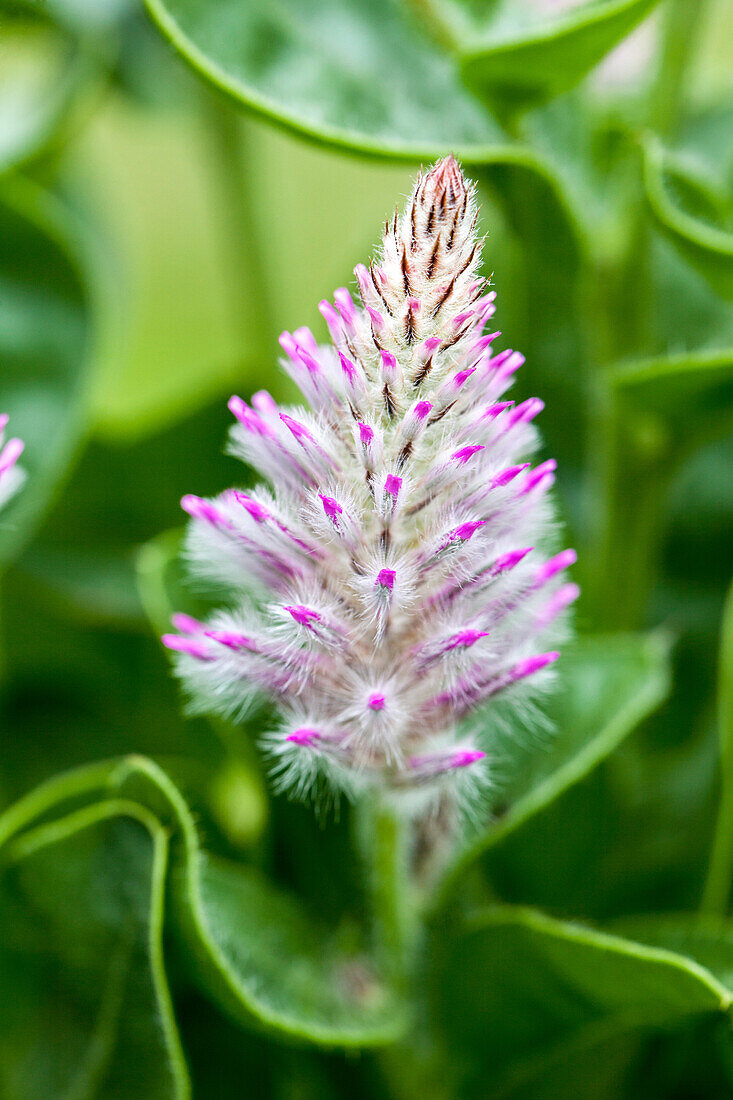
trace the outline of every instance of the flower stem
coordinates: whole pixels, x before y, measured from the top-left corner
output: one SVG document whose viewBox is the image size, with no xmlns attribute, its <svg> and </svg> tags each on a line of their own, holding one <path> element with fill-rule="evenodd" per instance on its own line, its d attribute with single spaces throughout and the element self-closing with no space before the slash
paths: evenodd
<svg viewBox="0 0 733 1100">
<path fill-rule="evenodd" d="M 366 870 L 367 888 L 371 907 L 375 948 L 379 962 L 385 974 L 399 989 L 403 989 L 409 978 L 416 937 L 416 916 L 415 893 L 408 866 L 409 842 L 409 826 L 387 798 L 376 798 L 372 802 L 362 801 L 357 810 L 357 841 Z"/>
<path fill-rule="evenodd" d="M 705 16 L 705 0 L 670 0 L 666 10 L 658 71 L 650 101 L 649 122 L 659 134 L 668 134 L 682 114 L 687 77 Z"/>
</svg>

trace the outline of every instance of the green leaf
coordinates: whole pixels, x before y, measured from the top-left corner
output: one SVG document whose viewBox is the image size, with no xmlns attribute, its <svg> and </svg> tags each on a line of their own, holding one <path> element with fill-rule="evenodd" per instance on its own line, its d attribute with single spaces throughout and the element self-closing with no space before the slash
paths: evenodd
<svg viewBox="0 0 733 1100">
<path fill-rule="evenodd" d="M 733 927 L 727 920 L 688 914 L 654 914 L 635 917 L 626 917 L 613 923 L 611 931 L 650 946 L 671 951 L 687 957 L 710 972 L 729 992 L 733 990 Z"/>
<path fill-rule="evenodd" d="M 378 979 L 365 956 L 344 957 L 318 926 L 317 922 L 267 882 L 262 875 L 224 861 L 203 858 L 198 869 L 199 882 L 177 882 L 188 965 L 193 968 L 203 987 L 232 1015 L 246 1024 L 256 1023 L 278 1033 L 328 1046 L 376 1046 L 398 1037 L 405 1020 L 397 1011 L 393 997 Z"/>
<path fill-rule="evenodd" d="M 608 0 L 602 3 L 583 3 L 551 19 L 538 14 L 519 22 L 515 6 L 507 5 L 492 19 L 481 41 L 471 43 L 462 51 L 461 70 L 467 87 L 483 99 L 505 112 L 535 106 L 573 87 L 656 6 L 657 0 Z"/>
<path fill-rule="evenodd" d="M 480 161 L 484 147 L 501 137 L 499 129 L 462 87 L 453 62 L 423 38 L 421 21 L 412 20 L 396 0 L 356 0 L 345 6 L 336 0 L 326 0 L 315 10 L 303 0 L 283 0 L 275 6 L 264 0 L 243 4 L 235 0 L 148 0 L 149 11 L 167 38 L 200 75 L 244 105 L 282 125 L 304 133 L 315 140 L 341 145 L 356 151 L 418 159 L 451 148 L 467 160 Z"/>
<path fill-rule="evenodd" d="M 85 802 L 79 813 L 92 818 L 101 813 L 137 814 L 151 832 L 171 837 L 170 911 L 166 914 L 183 945 L 186 962 L 203 987 L 238 1021 L 304 1041 L 331 1046 L 370 1046 L 393 1041 L 406 1025 L 404 1009 L 380 980 L 364 953 L 345 953 L 298 904 L 250 869 L 208 857 L 200 848 L 193 820 L 178 790 L 156 765 L 139 756 L 83 768 L 51 780 L 8 810 L 0 820 L 0 843 L 16 861 L 34 846 L 34 821 L 53 815 L 57 823 L 67 806 Z M 96 884 L 103 901 L 110 890 L 124 889 L 124 879 L 116 883 L 108 860 L 109 884 L 102 878 Z M 46 903 L 53 908 L 54 892 Z M 83 873 L 93 876 L 93 867 Z"/>
<path fill-rule="evenodd" d="M 535 736 L 498 740 L 494 751 L 501 762 L 501 787 L 493 824 L 468 844 L 442 884 L 438 901 L 444 901 L 450 888 L 473 861 L 518 829 L 586 775 L 622 742 L 629 733 L 662 702 L 669 688 L 668 643 L 661 637 L 616 636 L 580 638 L 564 649 L 559 667 L 560 684 L 556 693 L 543 708 L 554 730 L 540 741 Z"/>
<path fill-rule="evenodd" d="M 23 167 L 63 146 L 98 98 L 101 86 L 114 59 L 115 39 L 111 33 L 131 8 L 133 0 L 35 0 L 14 0 L 3 5 L 3 21 L 0 29 L 0 174 Z"/>
<path fill-rule="evenodd" d="M 90 74 L 89 63 L 81 43 L 51 20 L 43 5 L 28 6 L 5 13 L 0 33 L 0 55 L 3 59 L 0 71 L 0 173 L 17 168 L 44 151 L 59 137 L 85 90 L 85 84 Z"/>
<path fill-rule="evenodd" d="M 18 553 L 31 534 L 70 463 L 84 431 L 86 418 L 85 388 L 91 309 L 78 259 L 68 244 L 69 227 L 61 211 L 46 195 L 19 181 L 0 190 L 0 359 L 3 368 L 0 383 L 0 407 L 9 414 L 11 431 L 25 441 L 26 447 L 22 462 L 28 476 L 24 487 L 4 510 L 0 527 L 0 566 Z"/>
<path fill-rule="evenodd" d="M 714 970 L 709 968 L 710 956 L 700 943 L 701 961 L 687 951 L 691 944 L 677 940 L 674 949 L 665 945 L 663 935 L 650 934 L 651 944 L 556 920 L 534 910 L 497 905 L 482 912 L 457 930 L 436 942 L 436 966 L 430 989 L 442 1041 L 451 1050 L 451 1063 L 460 1075 L 449 1094 L 465 1100 L 486 1095 L 486 1074 L 490 1074 L 492 1099 L 560 1095 L 544 1088 L 550 1071 L 635 1032 L 678 1027 L 694 1017 L 711 1018 L 728 1011 L 732 1000 L 727 966 L 718 963 L 730 955 L 730 929 L 725 931 Z M 587 1056 L 582 1060 L 588 1079 L 575 1075 L 573 1095 L 597 1096 L 592 1086 L 600 1063 Z"/>
<path fill-rule="evenodd" d="M 177 1034 L 163 961 L 162 937 L 168 846 L 164 827 L 140 806 L 120 800 L 104 800 L 27 831 L 5 855 L 0 902 L 0 979 L 3 989 L 3 1027 L 0 1039 L 0 1088 L 3 1095 L 14 1100 L 51 1096 L 72 1100 L 102 1096 L 114 1100 L 144 1095 L 152 1100 L 180 1100 L 191 1095 L 185 1065 Z"/>
<path fill-rule="evenodd" d="M 644 142 L 644 181 L 649 208 L 656 224 L 692 266 L 703 275 L 718 294 L 727 299 L 733 299 L 733 175 L 721 186 L 698 151 L 676 154 L 666 150 L 658 139 L 650 137 Z"/>
</svg>

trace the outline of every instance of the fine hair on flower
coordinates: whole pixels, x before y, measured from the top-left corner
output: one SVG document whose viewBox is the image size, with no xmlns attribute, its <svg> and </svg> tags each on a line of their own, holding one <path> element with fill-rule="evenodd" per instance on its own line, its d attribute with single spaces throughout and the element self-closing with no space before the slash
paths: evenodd
<svg viewBox="0 0 733 1100">
<path fill-rule="evenodd" d="M 178 672 L 197 709 L 241 717 L 255 700 L 265 695 L 276 702 L 281 722 L 263 738 L 278 786 L 305 798 L 321 781 L 352 796 L 378 789 L 414 813 L 469 804 L 490 779 L 487 751 L 476 716 L 499 704 L 518 708 L 552 676 L 564 613 L 579 591 L 565 576 L 575 551 L 552 552 L 554 460 L 532 463 L 540 441 L 534 423 L 544 404 L 536 397 L 516 403 L 507 395 L 524 358 L 517 350 L 496 348 L 501 333 L 489 330 L 497 297 L 482 274 L 475 191 L 450 155 L 419 175 L 405 209 L 388 220 L 375 262 L 355 267 L 357 299 L 343 286 L 319 306 L 331 340 L 320 345 L 307 327 L 281 335 L 284 368 L 302 392 L 303 405 L 281 408 L 266 391 L 228 402 L 234 420 L 228 449 L 266 480 L 252 488 L 227 490 L 211 500 L 189 495 L 181 501 L 190 518 L 186 549 L 193 573 L 229 591 L 229 606 L 203 622 L 179 613 L 164 643 L 176 653 Z"/>
</svg>

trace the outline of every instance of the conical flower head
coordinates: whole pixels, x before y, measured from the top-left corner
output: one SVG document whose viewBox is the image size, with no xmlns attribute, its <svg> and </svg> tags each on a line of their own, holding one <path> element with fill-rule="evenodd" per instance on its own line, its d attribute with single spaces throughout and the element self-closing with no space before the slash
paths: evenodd
<svg viewBox="0 0 733 1100">
<path fill-rule="evenodd" d="M 4 413 L 0 415 L 0 508 L 17 491 L 24 479 L 23 473 L 18 465 L 18 461 L 24 449 L 24 443 L 19 438 L 10 438 L 6 442 L 4 438 L 9 419 L 8 415 Z"/>
<path fill-rule="evenodd" d="M 229 490 L 213 500 L 185 496 L 182 507 L 192 516 L 187 549 L 195 573 L 230 589 L 232 606 L 203 623 L 179 614 L 164 642 L 179 654 L 178 671 L 200 708 L 240 715 L 260 692 L 278 701 L 283 725 L 266 739 L 282 785 L 306 794 L 320 775 L 348 793 L 379 785 L 421 808 L 431 799 L 464 794 L 486 775 L 485 750 L 466 735 L 467 720 L 476 709 L 542 680 L 558 654 L 545 643 L 557 619 L 578 593 L 563 577 L 574 551 L 547 558 L 541 550 L 552 515 L 548 499 L 555 463 L 529 464 L 538 439 L 532 422 L 544 405 L 535 398 L 516 404 L 505 397 L 523 357 L 518 352 L 493 350 L 499 332 L 486 332 L 496 297 L 481 276 L 474 190 L 450 156 L 419 178 L 404 211 L 387 222 L 379 257 L 369 266 L 357 265 L 358 301 L 343 287 L 320 306 L 332 340 L 321 346 L 306 327 L 281 335 L 285 366 L 303 394 L 304 406 L 280 408 L 267 392 L 232 400 L 231 450 L 269 481 L 249 491 Z"/>
</svg>

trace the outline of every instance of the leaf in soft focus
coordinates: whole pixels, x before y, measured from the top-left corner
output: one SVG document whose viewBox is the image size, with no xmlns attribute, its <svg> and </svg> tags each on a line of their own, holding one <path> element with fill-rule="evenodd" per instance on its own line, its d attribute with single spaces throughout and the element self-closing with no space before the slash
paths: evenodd
<svg viewBox="0 0 733 1100">
<path fill-rule="evenodd" d="M 662 925 L 649 924 L 649 947 L 645 934 L 637 941 L 556 920 L 531 909 L 495 906 L 469 919 L 464 930 L 450 930 L 435 944 L 436 966 L 430 989 L 443 1041 L 451 1051 L 451 1065 L 459 1076 L 449 1095 L 466 1100 L 486 1096 L 486 1067 L 491 1067 L 491 1098 L 562 1096 L 550 1087 L 557 1066 L 577 1058 L 572 1095 L 596 1097 L 595 1075 L 605 1075 L 605 1064 L 586 1056 L 589 1050 L 615 1039 L 624 1045 L 628 1033 L 673 1028 L 697 1017 L 714 1024 L 731 1008 L 729 927 L 711 943 L 706 935 L 666 936 Z M 615 1096 L 627 1095 L 616 1080 Z M 611 1062 L 610 1074 L 626 1069 Z M 589 1077 L 580 1077 L 580 1066 Z"/>
<path fill-rule="evenodd" d="M 136 0 L 45 0 L 45 6 L 52 15 L 58 24 L 75 30 L 100 35 L 113 29 L 135 8 Z"/>
<path fill-rule="evenodd" d="M 45 6 L 31 5 L 13 10 L 9 19 L 6 12 L 0 31 L 0 172 L 15 169 L 44 151 L 58 138 L 80 100 L 88 91 L 86 85 L 91 73 L 90 64 L 83 45 L 63 28 L 50 20 Z"/>
<path fill-rule="evenodd" d="M 689 263 L 705 277 L 716 292 L 726 299 L 733 299 L 733 158 L 722 175 L 711 168 L 709 161 L 696 149 L 671 153 L 655 137 L 649 137 L 644 144 L 644 181 L 647 200 L 656 225 L 672 242 Z M 730 147 L 731 112 L 723 116 L 728 120 L 727 135 L 724 129 L 720 135 L 719 153 Z"/>
<path fill-rule="evenodd" d="M 210 993 L 240 1021 L 318 1044 L 347 1047 L 377 1045 L 396 1039 L 405 1024 L 404 1010 L 378 978 L 365 955 L 340 953 L 315 920 L 253 870 L 210 858 L 200 851 L 193 820 L 179 792 L 157 766 L 140 757 L 90 766 L 51 780 L 11 807 L 0 820 L 0 842 L 15 862 L 35 848 L 35 817 L 54 815 L 51 834 L 70 832 L 79 820 L 89 823 L 102 816 L 136 817 L 158 843 L 158 861 L 152 870 L 136 872 L 155 889 L 163 891 L 162 879 L 167 873 L 162 838 L 171 836 L 171 911 L 166 913 L 186 947 L 186 966 L 194 970 Z M 52 893 L 43 900 L 48 920 L 70 920 L 65 899 L 74 895 L 55 882 L 56 876 L 75 875 L 83 882 L 89 880 L 96 891 L 98 911 L 88 937 L 99 948 L 99 936 L 110 922 L 104 911 L 115 908 L 126 895 L 130 876 L 114 873 L 118 861 L 82 847 L 81 857 L 67 857 L 54 876 L 48 873 Z M 86 804 L 67 820 L 61 813 L 82 801 Z M 90 949 L 89 956 L 98 966 L 106 952 Z M 61 894 L 58 916 L 55 912 L 57 894 Z M 92 981 L 88 986 L 97 990 L 101 983 Z"/>
<path fill-rule="evenodd" d="M 658 0 L 605 0 L 568 6 L 566 11 L 550 13 L 537 5 L 528 5 L 523 19 L 517 18 L 517 5 L 513 3 L 500 6 L 475 40 L 466 41 L 461 52 L 461 72 L 467 87 L 504 114 L 539 104 L 572 88 L 656 7 Z"/>
<path fill-rule="evenodd" d="M 188 965 L 198 976 L 203 988 L 231 1015 L 248 1025 L 254 1022 L 281 1033 L 320 1044 L 361 1047 L 384 1044 L 398 1037 L 406 1020 L 365 956 L 342 957 L 314 921 L 289 898 L 275 890 L 259 873 L 222 861 L 203 858 L 200 865 L 199 898 L 184 893 L 180 898 Z M 191 885 L 179 883 L 179 889 L 191 891 Z M 197 917 L 196 924 L 190 923 L 191 913 Z"/>
<path fill-rule="evenodd" d="M 302 0 L 285 0 L 275 6 L 266 0 L 242 4 L 237 0 L 148 0 L 149 11 L 165 35 L 199 74 L 235 99 L 283 126 L 299 131 L 318 141 L 333 143 L 357 151 L 396 156 L 432 156 L 449 147 L 469 161 L 481 161 L 483 147 L 502 139 L 500 130 L 461 85 L 454 63 L 422 36 L 423 21 L 408 14 L 405 6 L 393 0 L 354 0 L 348 5 L 328 0 L 315 7 Z"/>
<path fill-rule="evenodd" d="M 9 414 L 13 434 L 23 439 L 26 445 L 22 463 L 29 476 L 24 487 L 3 512 L 0 528 L 0 566 L 18 553 L 31 534 L 66 471 L 86 426 L 86 379 L 91 319 L 85 279 L 69 243 L 70 225 L 53 201 L 30 185 L 17 181 L 0 191 L 0 360 L 3 366 L 0 381 L 0 406 Z"/>
<path fill-rule="evenodd" d="M 613 923 L 612 931 L 641 943 L 685 956 L 707 970 L 729 991 L 733 991 L 733 926 L 725 919 L 702 918 L 698 915 L 682 914 L 653 915 L 626 917 Z"/>
<path fill-rule="evenodd" d="M 102 1097 L 117 1100 L 143 1095 L 151 1100 L 182 1100 L 191 1094 L 178 1038 L 163 963 L 162 936 L 168 841 L 163 826 L 141 808 L 120 800 L 108 799 L 32 829 L 21 838 L 4 866 L 0 891 L 0 980 L 3 991 L 3 1026 L 0 1041 L 0 1092 L 14 1100 L 36 1100 L 40 1097 Z"/>
<path fill-rule="evenodd" d="M 658 417 L 672 438 L 676 449 L 683 450 L 695 445 L 699 439 L 714 435 L 725 429 L 733 413 L 733 349 L 722 348 L 708 352 L 650 360 L 642 363 L 620 365 L 609 372 L 609 381 L 616 398 L 622 406 L 621 427 L 628 427 L 628 415 Z"/>
<path fill-rule="evenodd" d="M 497 761 L 495 820 L 486 830 L 471 841 L 447 876 L 449 884 L 485 851 L 493 847 L 558 798 L 564 791 L 579 781 L 620 744 L 646 716 L 662 702 L 669 688 L 668 645 L 661 637 L 616 636 L 584 637 L 565 647 L 559 667 L 560 684 L 543 708 L 553 729 L 550 734 L 500 737 L 494 750 Z"/>
</svg>

